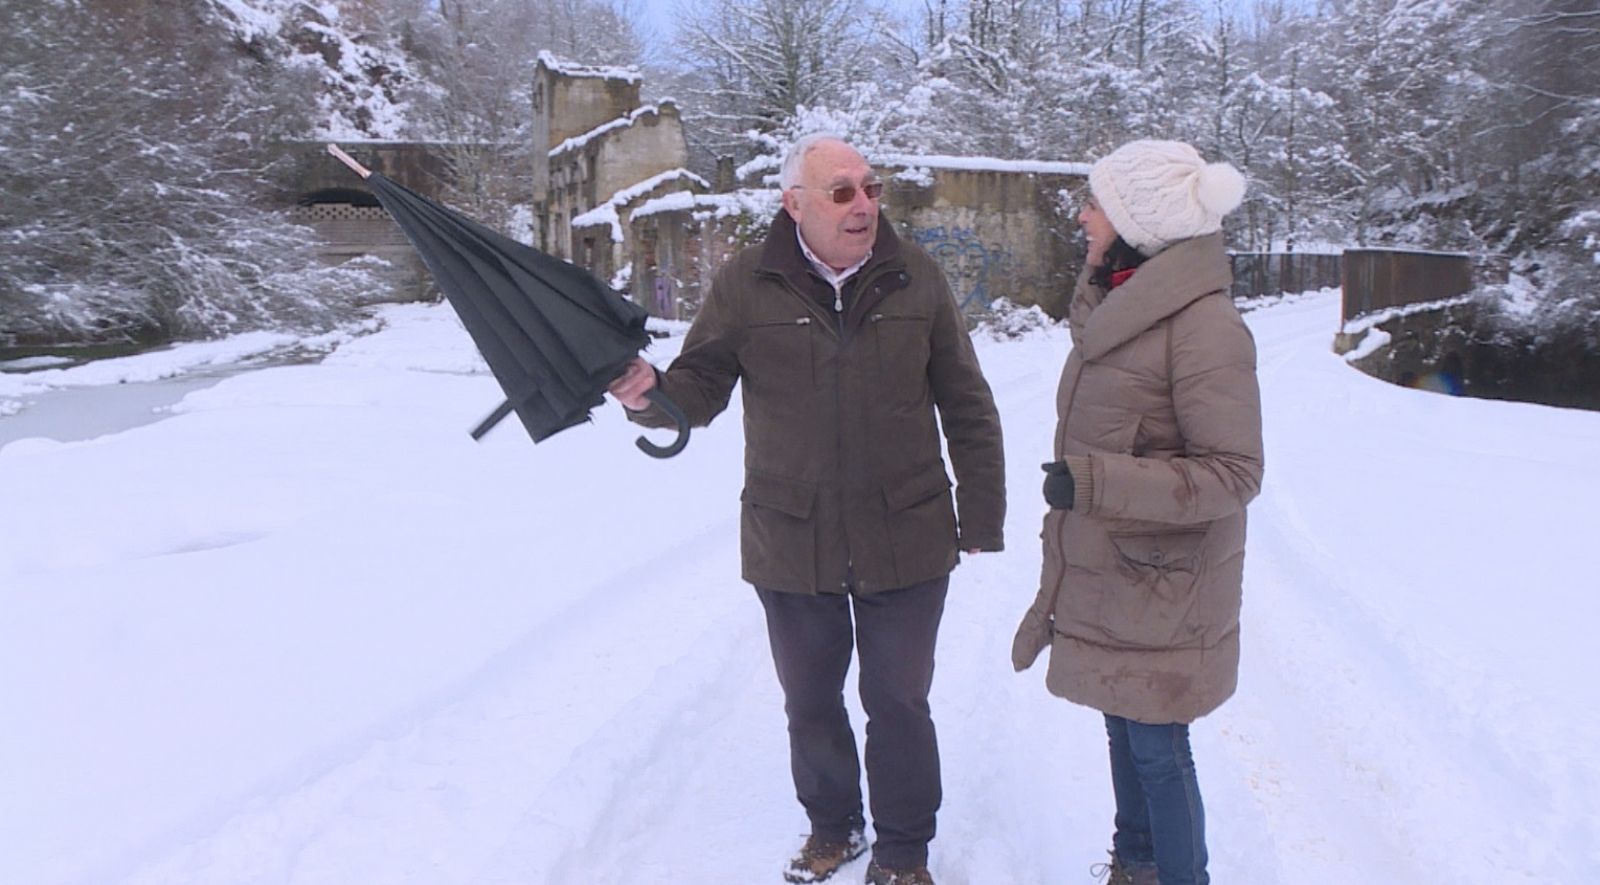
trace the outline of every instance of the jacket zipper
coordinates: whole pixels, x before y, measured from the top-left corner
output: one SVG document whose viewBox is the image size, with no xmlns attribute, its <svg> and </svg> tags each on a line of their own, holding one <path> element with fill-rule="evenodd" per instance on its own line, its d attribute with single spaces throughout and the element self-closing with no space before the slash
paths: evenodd
<svg viewBox="0 0 1600 885">
<path fill-rule="evenodd" d="M 839 519 L 844 536 L 847 562 L 846 582 L 841 589 L 848 593 L 848 577 L 853 566 L 853 556 L 849 548 L 850 533 L 845 525 L 846 510 L 844 504 L 846 466 L 843 449 L 843 437 L 842 395 L 840 379 L 841 373 L 836 372 L 834 388 L 834 416 L 840 427 L 835 434 L 836 441 L 835 460 L 839 480 L 836 484 Z M 835 289 L 834 312 L 837 322 L 827 326 L 837 337 L 841 354 L 846 342 L 844 307 L 841 287 Z M 795 288 L 785 274 L 768 274 L 777 278 L 783 287 L 811 310 L 816 310 L 816 303 Z M 889 268 L 885 266 L 875 269 L 871 277 L 862 277 L 857 297 L 888 272 Z M 808 325 L 811 317 L 801 317 L 793 322 L 800 325 Z"/>
<path fill-rule="evenodd" d="M 778 327 L 792 325 L 798 325 L 802 326 L 811 324 L 812 318 L 807 316 L 803 316 L 790 320 L 782 320 L 751 323 L 747 328 L 761 328 Z"/>
<path fill-rule="evenodd" d="M 1064 546 L 1062 538 L 1062 528 L 1058 526 L 1051 538 L 1058 566 L 1057 582 L 1050 598 L 1048 613 L 1050 618 L 1052 634 L 1060 632 L 1055 625 L 1055 611 L 1066 577 L 1066 568 Z M 1081 356 L 1072 380 L 1072 390 L 1062 414 L 1060 434 L 1056 439 L 1053 454 L 1061 451 L 1064 443 L 1066 431 L 1066 420 L 1071 414 L 1072 405 L 1075 400 L 1084 366 Z"/>
</svg>

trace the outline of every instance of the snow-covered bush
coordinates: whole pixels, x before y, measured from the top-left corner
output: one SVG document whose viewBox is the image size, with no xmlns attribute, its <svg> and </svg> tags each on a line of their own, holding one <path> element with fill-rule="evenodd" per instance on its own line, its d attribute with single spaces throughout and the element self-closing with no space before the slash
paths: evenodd
<svg viewBox="0 0 1600 885">
<path fill-rule="evenodd" d="M 1051 317 L 1037 305 L 1021 306 L 1005 298 L 998 298 L 989 303 L 986 310 L 971 318 L 977 323 L 972 334 L 998 340 L 1019 339 L 1047 330 L 1064 327 L 1064 321 L 1059 321 Z"/>
</svg>

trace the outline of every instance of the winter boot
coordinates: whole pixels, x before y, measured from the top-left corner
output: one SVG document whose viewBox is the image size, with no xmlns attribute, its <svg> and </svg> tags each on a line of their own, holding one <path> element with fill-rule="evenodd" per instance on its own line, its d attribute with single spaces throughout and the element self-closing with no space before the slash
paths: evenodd
<svg viewBox="0 0 1600 885">
<path fill-rule="evenodd" d="M 935 885 L 934 880 L 926 866 L 920 866 L 912 868 L 890 868 L 882 866 L 874 859 L 869 864 L 865 879 L 866 885 Z"/>
<path fill-rule="evenodd" d="M 1104 885 L 1159 885 L 1156 867 L 1152 864 L 1125 864 L 1112 851 L 1110 862 L 1091 865 L 1090 874 L 1097 879 L 1104 880 Z"/>
<path fill-rule="evenodd" d="M 827 880 L 842 867 L 859 857 L 866 851 L 867 845 L 863 825 L 856 823 L 842 840 L 820 838 L 815 834 L 808 836 L 805 843 L 789 863 L 784 873 L 784 880 L 790 883 L 818 883 Z"/>
</svg>

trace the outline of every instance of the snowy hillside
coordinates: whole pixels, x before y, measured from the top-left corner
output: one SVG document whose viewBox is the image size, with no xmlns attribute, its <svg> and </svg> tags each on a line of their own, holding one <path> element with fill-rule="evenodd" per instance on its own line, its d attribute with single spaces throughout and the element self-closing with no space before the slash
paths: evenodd
<svg viewBox="0 0 1600 885">
<path fill-rule="evenodd" d="M 345 343 L 321 363 L 249 371 L 187 396 L 170 419 L 83 442 L 18 439 L 0 450 L 0 686 L 0 883 L 64 883 L 741 885 L 771 881 L 807 826 L 789 785 L 782 706 L 755 595 L 737 580 L 738 405 L 666 463 L 642 457 L 614 404 L 583 426 L 535 447 L 509 422 L 475 445 L 465 432 L 500 400 L 451 314 L 436 306 L 390 307 L 385 331 Z M 1331 291 L 1249 313 L 1260 349 L 1268 461 L 1264 494 L 1251 508 L 1240 694 L 1193 730 L 1218 883 L 1592 882 L 1600 860 L 1600 695 L 1589 656 L 1600 606 L 1586 562 L 1600 490 L 1600 414 L 1430 395 L 1373 381 L 1329 352 L 1339 301 Z M 1038 581 L 1039 469 L 1051 440 L 1053 391 L 1069 340 L 1053 329 L 1019 341 L 978 344 L 1005 422 L 1011 498 L 1007 552 L 968 559 L 953 576 L 933 697 L 946 773 L 945 802 L 930 864 L 941 885 L 1083 883 L 1109 844 L 1110 792 L 1100 717 L 1047 696 L 1041 668 L 1011 673 L 1009 638 Z M 672 338 L 652 355 L 665 364 L 681 340 Z"/>
<path fill-rule="evenodd" d="M 288 67 L 311 72 L 320 86 L 315 95 L 318 123 L 309 136 L 314 139 L 397 138 L 407 127 L 405 102 L 397 96 L 400 90 L 417 79 L 406 56 L 387 38 L 365 30 L 358 23 L 346 21 L 338 2 L 302 0 L 209 0 L 224 25 L 237 40 Z"/>
</svg>

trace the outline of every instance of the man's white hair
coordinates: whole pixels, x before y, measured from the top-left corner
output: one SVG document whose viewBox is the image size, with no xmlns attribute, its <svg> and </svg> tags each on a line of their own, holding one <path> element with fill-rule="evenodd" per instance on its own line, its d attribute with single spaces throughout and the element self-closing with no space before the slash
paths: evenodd
<svg viewBox="0 0 1600 885">
<path fill-rule="evenodd" d="M 793 144 L 786 156 L 781 167 L 779 178 L 780 188 L 785 191 L 800 184 L 801 169 L 805 158 L 819 144 L 830 141 L 848 144 L 842 137 L 829 133 L 812 133 L 802 137 Z"/>
</svg>

